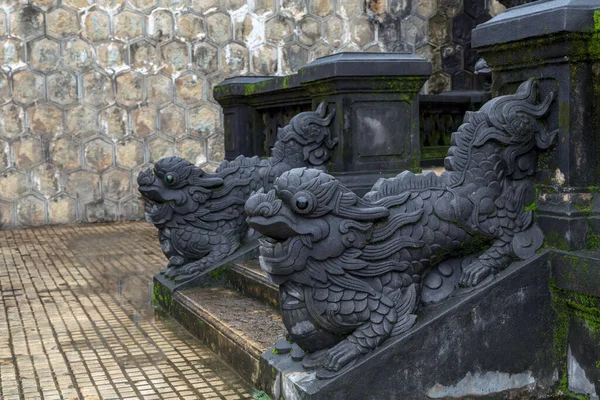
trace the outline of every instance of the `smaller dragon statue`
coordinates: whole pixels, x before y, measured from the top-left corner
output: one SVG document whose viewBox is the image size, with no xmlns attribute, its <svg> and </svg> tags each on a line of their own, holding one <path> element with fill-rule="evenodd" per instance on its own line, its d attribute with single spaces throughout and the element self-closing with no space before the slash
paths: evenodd
<svg viewBox="0 0 600 400">
<path fill-rule="evenodd" d="M 249 225 L 269 239 L 261 239 L 260 264 L 272 281 L 280 286 L 280 301 L 284 323 L 293 341 L 312 356 L 304 358 L 305 368 L 317 368 L 317 378 L 332 378 L 390 338 L 405 332 L 415 324 L 423 285 L 436 265 L 449 258 L 484 251 L 458 272 L 456 282 L 466 286 L 474 286 L 505 268 L 514 260 L 532 257 L 543 244 L 543 236 L 526 207 L 535 198 L 534 186 L 530 179 L 536 168 L 538 151 L 550 148 L 557 132 L 546 132 L 542 120 L 549 110 L 553 94 L 538 105 L 536 84 L 529 80 L 520 86 L 516 94 L 494 98 L 485 104 L 480 111 L 466 114 L 464 123 L 452 137 L 452 145 L 445 160 L 446 170 L 440 177 L 432 173 L 416 174 L 406 171 L 393 178 L 380 180 L 362 199 L 325 172 L 303 168 L 290 170 L 279 177 L 270 191 L 257 193 L 248 199 L 245 206 Z"/>
<path fill-rule="evenodd" d="M 333 117 L 333 112 L 326 116 L 326 105 L 322 102 L 315 112 L 304 112 L 293 117 L 288 125 L 280 129 L 270 158 L 264 159 L 240 156 L 232 161 L 223 161 L 214 173 L 210 173 L 179 157 L 170 157 L 159 160 L 152 168 L 140 173 L 138 177 L 139 191 L 146 202 L 146 216 L 157 228 L 162 251 L 169 260 L 168 265 L 161 273 L 177 282 L 188 280 L 212 265 L 222 260 L 239 248 L 248 231 L 245 219 L 244 204 L 251 193 L 259 189 L 270 189 L 275 179 L 284 172 L 299 167 L 324 168 L 337 141 L 330 137 L 329 125 Z"/>
</svg>

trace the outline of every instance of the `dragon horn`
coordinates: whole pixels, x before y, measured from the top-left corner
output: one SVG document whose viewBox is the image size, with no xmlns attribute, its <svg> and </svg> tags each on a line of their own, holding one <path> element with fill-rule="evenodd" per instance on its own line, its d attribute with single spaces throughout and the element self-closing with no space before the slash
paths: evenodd
<svg viewBox="0 0 600 400">
<path fill-rule="evenodd" d="M 326 108 L 326 104 L 324 101 L 320 103 L 315 112 L 317 113 L 319 117 L 323 118 L 325 116 Z"/>
<path fill-rule="evenodd" d="M 303 131 L 305 128 L 311 124 L 315 124 L 320 126 L 325 127 L 329 125 L 336 111 L 332 111 L 328 116 L 324 117 L 326 105 L 324 101 L 318 107 L 316 112 L 305 112 L 298 115 L 292 119 L 291 123 L 294 130 L 299 133 Z"/>
<path fill-rule="evenodd" d="M 540 104 L 536 104 L 537 96 L 537 84 L 534 79 L 529 79 L 521 84 L 515 94 L 506 100 L 509 108 L 508 113 L 519 112 L 525 112 L 533 116 L 538 117 L 544 116 L 548 111 L 554 99 L 554 92 L 551 92 Z"/>
</svg>

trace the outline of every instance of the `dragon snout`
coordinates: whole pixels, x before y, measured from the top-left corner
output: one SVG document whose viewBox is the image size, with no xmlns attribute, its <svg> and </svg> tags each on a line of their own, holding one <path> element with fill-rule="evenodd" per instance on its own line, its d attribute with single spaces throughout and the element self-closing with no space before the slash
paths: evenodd
<svg viewBox="0 0 600 400">
<path fill-rule="evenodd" d="M 281 208 L 281 200 L 276 199 L 275 190 L 271 190 L 265 194 L 263 189 L 261 188 L 246 201 L 245 206 L 246 214 L 250 217 L 257 216 L 261 216 L 266 218 L 271 217 L 277 214 Z"/>
<path fill-rule="evenodd" d="M 150 169 L 143 171 L 138 175 L 137 180 L 139 186 L 148 186 L 153 184 L 155 179 L 155 177 Z"/>
</svg>

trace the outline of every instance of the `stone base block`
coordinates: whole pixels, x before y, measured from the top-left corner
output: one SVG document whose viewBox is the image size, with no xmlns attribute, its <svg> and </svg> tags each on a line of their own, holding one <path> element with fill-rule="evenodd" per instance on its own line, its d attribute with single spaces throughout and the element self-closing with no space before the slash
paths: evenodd
<svg viewBox="0 0 600 400">
<path fill-rule="evenodd" d="M 558 384 L 563 356 L 555 352 L 554 333 L 557 315 L 554 309 L 549 283 L 550 271 L 548 264 L 549 253 L 545 252 L 528 261 L 514 263 L 485 286 L 474 289 L 457 289 L 445 302 L 424 307 L 416 326 L 406 334 L 391 340 L 358 362 L 344 373 L 330 380 L 318 380 L 313 372 L 305 371 L 299 362 L 294 362 L 288 354 L 274 354 L 271 348 L 261 355 L 276 371 L 272 394 L 274 398 L 297 399 L 390 399 L 491 398 L 495 399 L 526 395 L 534 398 L 549 395 Z"/>
</svg>

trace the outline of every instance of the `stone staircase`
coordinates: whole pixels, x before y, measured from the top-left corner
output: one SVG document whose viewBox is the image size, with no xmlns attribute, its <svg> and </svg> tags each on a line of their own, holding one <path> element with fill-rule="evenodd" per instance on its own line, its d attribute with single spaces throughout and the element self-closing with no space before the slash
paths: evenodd
<svg viewBox="0 0 600 400">
<path fill-rule="evenodd" d="M 277 286 L 270 282 L 260 267 L 257 258 L 251 258 L 247 261 L 235 261 L 211 272 L 209 278 L 202 282 L 201 286 L 181 289 L 171 293 L 169 289 L 170 283 L 159 275 L 154 277 L 154 303 L 163 308 L 197 338 L 208 346 L 246 380 L 257 388 L 267 391 L 272 383 L 271 368 L 260 356 L 279 339 L 285 336 L 287 332 L 283 324 L 279 310 L 279 291 Z"/>
</svg>

